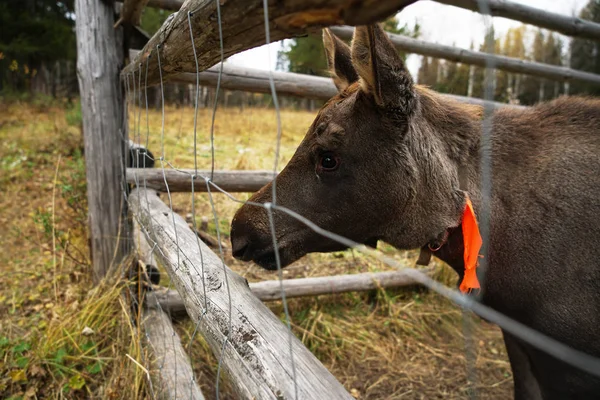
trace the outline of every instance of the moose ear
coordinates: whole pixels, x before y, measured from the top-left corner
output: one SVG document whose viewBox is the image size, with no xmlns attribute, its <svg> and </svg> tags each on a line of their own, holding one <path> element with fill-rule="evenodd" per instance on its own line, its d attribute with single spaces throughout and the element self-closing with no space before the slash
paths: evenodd
<svg viewBox="0 0 600 400">
<path fill-rule="evenodd" d="M 358 81 L 358 75 L 352 64 L 350 47 L 335 35 L 326 27 L 323 31 L 323 42 L 327 58 L 328 69 L 336 86 L 340 92 L 344 91 L 349 85 L 357 81 Z"/>
<path fill-rule="evenodd" d="M 377 104 L 381 107 L 395 110 L 408 116 L 413 112 L 416 104 L 415 94 L 413 81 L 402 59 L 386 34 L 378 24 L 359 26 L 355 28 L 352 44 L 352 62 L 360 77 L 361 89 L 365 92 L 372 94 Z"/>
</svg>

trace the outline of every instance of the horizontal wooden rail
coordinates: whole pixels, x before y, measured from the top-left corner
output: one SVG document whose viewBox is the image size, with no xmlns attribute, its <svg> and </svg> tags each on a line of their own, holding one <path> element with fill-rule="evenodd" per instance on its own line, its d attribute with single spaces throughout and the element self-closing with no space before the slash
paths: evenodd
<svg viewBox="0 0 600 400">
<path fill-rule="evenodd" d="M 213 0 L 187 0 L 177 13 L 171 14 L 138 55 L 122 70 L 121 77 L 141 73 L 141 82 L 150 85 L 159 83 L 161 79 L 180 72 L 196 72 L 196 64 L 201 71 L 217 63 L 221 57 L 219 26 L 217 15 L 217 4 L 221 4 L 220 9 L 224 58 L 266 43 L 263 4 L 263 0 L 232 0 L 217 3 Z M 370 0 L 281 0 L 270 2 L 268 9 L 270 24 L 270 38 L 272 42 L 305 34 L 309 29 L 341 24 L 358 25 L 373 23 L 392 15 L 407 5 L 414 3 L 417 0 L 388 0 L 384 1 Z M 197 58 L 195 58 L 192 41 L 189 37 L 192 28 Z M 160 54 L 160 70 L 158 63 L 158 50 Z"/>
<path fill-rule="evenodd" d="M 600 24 L 579 18 L 550 12 L 511 1 L 505 0 L 486 0 L 492 15 L 519 21 L 524 23 L 559 32 L 565 35 L 569 36 L 595 40 L 600 40 Z M 434 0 L 437 2 L 462 8 L 477 12 L 480 12 L 479 4 L 478 0 Z"/>
<path fill-rule="evenodd" d="M 288 298 L 314 296 L 326 294 L 336 294 L 349 292 L 366 291 L 381 288 L 390 288 L 415 285 L 418 283 L 401 269 L 397 271 L 391 271 L 371 273 L 366 273 L 319 277 L 313 277 L 282 280 L 283 288 L 287 299 Z M 258 298 L 264 301 L 280 300 L 282 297 L 280 281 L 278 280 L 257 282 L 249 284 L 251 290 Z M 432 272 L 431 269 L 426 272 Z"/>
<path fill-rule="evenodd" d="M 314 277 L 282 280 L 282 283 L 286 298 L 308 297 L 353 292 L 367 291 L 379 288 L 392 288 L 416 285 L 418 283 L 404 271 L 381 272 L 319 277 Z M 160 290 L 147 293 L 147 301 L 151 304 L 159 304 L 163 310 L 168 310 L 172 316 L 181 316 L 186 314 L 185 306 L 177 290 Z M 250 289 L 261 301 L 273 301 L 282 299 L 280 281 L 275 280 L 255 282 L 249 284 Z M 430 269 L 425 273 L 430 273 L 434 270 Z"/>
<path fill-rule="evenodd" d="M 337 94 L 337 89 L 330 78 L 288 72 L 272 71 L 272 75 L 276 90 L 279 95 L 285 95 L 326 100 Z M 269 71 L 249 68 L 224 63 L 221 75 L 220 87 L 229 90 L 239 90 L 258 93 L 270 93 Z M 168 81 L 195 84 L 197 80 L 200 85 L 216 87 L 219 80 L 220 68 L 219 64 L 199 73 L 197 78 L 196 73 L 182 73 L 171 76 Z M 486 102 L 482 99 L 448 94 L 441 95 L 463 102 L 483 106 Z M 490 102 L 496 107 L 517 107 L 522 108 L 524 106 L 512 105 L 496 102 Z M 137 54 L 138 50 L 129 50 L 130 58 L 134 58 Z"/>
<path fill-rule="evenodd" d="M 246 280 L 230 270 L 211 249 L 198 239 L 182 217 L 172 213 L 170 209 L 153 191 L 133 189 L 129 197 L 129 206 L 133 216 L 147 232 L 149 243 L 155 246 L 155 257 L 166 269 L 173 284 L 180 294 L 190 318 L 197 324 L 198 331 L 204 338 L 216 357 L 220 358 L 224 376 L 230 377 L 230 383 L 239 398 L 269 399 L 294 398 L 297 388 L 298 398 L 349 399 L 353 398 L 325 367 L 293 334 L 290 339 L 288 328 L 251 292 Z M 292 379 L 292 356 L 294 362 L 296 380 Z"/>
<path fill-rule="evenodd" d="M 486 67 L 488 59 L 492 61 L 494 68 L 509 72 L 533 75 L 539 77 L 562 81 L 576 80 L 600 86 L 600 75 L 558 66 L 534 62 L 498 55 L 468 50 L 455 47 L 437 44 L 411 38 L 406 36 L 387 33 L 396 48 L 405 52 L 414 53 L 432 57 L 445 59 L 450 61 Z M 353 34 L 353 28 L 348 26 L 331 27 L 332 32 L 344 39 L 351 39 Z"/>
<path fill-rule="evenodd" d="M 287 72 L 273 71 L 273 78 L 276 90 L 279 95 L 286 95 L 327 100 L 338 93 L 333 81 L 329 78 Z M 230 90 L 240 90 L 261 93 L 270 93 L 269 71 L 248 68 L 231 65 L 223 65 L 223 72 L 221 78 L 221 87 Z M 198 77 L 200 84 L 213 87 L 217 85 L 220 66 L 214 66 L 200 73 Z M 196 73 L 183 73 L 172 76 L 170 80 L 174 82 L 196 84 Z M 462 102 L 479 105 L 485 105 L 485 101 L 481 99 L 440 93 L 443 96 Z M 496 102 L 490 102 L 496 107 L 517 107 L 522 108 L 524 106 L 512 105 Z"/>
<path fill-rule="evenodd" d="M 568 36 L 576 37 L 594 40 L 600 40 L 600 24 L 579 18 L 550 12 L 511 1 L 503 0 L 486 0 L 493 16 L 507 18 L 558 32 Z M 480 12 L 478 0 L 433 0 L 439 3 L 458 7 L 477 12 Z M 182 0 L 149 0 L 148 6 L 156 7 L 174 11 L 179 10 L 185 1 Z"/>
<path fill-rule="evenodd" d="M 317 76 L 288 72 L 273 71 L 273 78 L 277 94 L 326 100 L 337 94 L 337 90 L 331 79 Z M 238 90 L 259 93 L 271 93 L 269 78 L 269 71 L 231 65 L 227 63 L 223 65 L 223 69 L 221 77 L 221 89 Z M 219 66 L 214 66 L 200 73 L 198 77 L 201 85 L 216 87 L 220 68 Z M 183 73 L 172 76 L 169 81 L 196 84 L 196 73 Z"/>
<path fill-rule="evenodd" d="M 156 300 L 149 302 L 147 296 L 144 304 L 141 323 L 144 329 L 146 342 L 149 348 L 151 357 L 149 368 L 150 377 L 153 382 L 154 394 L 160 399 L 204 400 L 204 396 L 195 381 L 193 369 L 190 360 L 183 347 L 179 336 L 173 326 L 170 317 Z M 153 253 L 135 218 L 133 224 L 133 239 L 139 259 L 146 265 L 153 264 Z"/>
<path fill-rule="evenodd" d="M 192 180 L 191 176 L 196 172 L 193 169 L 183 170 L 164 169 L 164 175 L 162 168 L 128 168 L 126 172 L 126 177 L 127 183 L 143 188 L 151 189 L 166 192 L 167 188 L 164 181 L 166 177 L 169 192 L 190 192 L 192 188 Z M 227 192 L 255 192 L 273 180 L 273 171 L 259 170 L 254 171 L 236 170 L 215 170 L 212 182 Z M 211 171 L 199 170 L 194 179 L 194 192 L 207 192 L 206 182 L 204 177 L 210 177 Z M 217 191 L 212 186 L 211 191 Z"/>
</svg>

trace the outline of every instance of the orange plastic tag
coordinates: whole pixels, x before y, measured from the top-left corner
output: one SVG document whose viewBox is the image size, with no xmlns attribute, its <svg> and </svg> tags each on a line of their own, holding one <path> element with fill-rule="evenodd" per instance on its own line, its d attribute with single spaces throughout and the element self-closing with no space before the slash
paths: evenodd
<svg viewBox="0 0 600 400">
<path fill-rule="evenodd" d="M 482 245 L 482 240 L 473 208 L 470 200 L 467 196 L 467 203 L 463 214 L 462 225 L 464 248 L 464 268 L 465 268 L 463 280 L 460 286 L 461 292 L 466 293 L 472 292 L 471 290 L 481 288 L 476 273 L 476 268 L 478 265 L 479 251 Z"/>
</svg>

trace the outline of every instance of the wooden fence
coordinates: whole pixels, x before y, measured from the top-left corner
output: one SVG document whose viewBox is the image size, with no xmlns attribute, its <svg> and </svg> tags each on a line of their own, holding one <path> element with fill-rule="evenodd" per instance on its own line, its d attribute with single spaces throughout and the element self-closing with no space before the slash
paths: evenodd
<svg viewBox="0 0 600 400">
<path fill-rule="evenodd" d="M 193 175 L 208 175 L 208 171 L 162 171 L 126 168 L 122 143 L 127 139 L 126 104 L 115 66 L 122 65 L 125 54 L 121 53 L 124 27 L 138 25 L 141 11 L 146 6 L 177 10 L 139 52 L 131 52 L 129 64 L 119 73 L 121 78 L 134 76 L 140 87 L 158 84 L 166 80 L 215 86 L 219 71 L 214 66 L 221 58 L 217 12 L 214 0 L 125 0 L 121 9 L 121 18 L 114 23 L 114 10 L 108 3 L 91 0 L 75 0 L 79 57 L 78 66 L 82 102 L 92 249 L 95 276 L 102 277 L 127 252 L 127 245 L 132 239 L 142 262 L 150 265 L 156 257 L 166 269 L 178 293 L 154 294 L 147 297 L 143 323 L 156 335 L 174 330 L 162 307 L 174 311 L 184 308 L 217 357 L 221 359 L 232 386 L 240 397 L 262 399 L 294 398 L 296 390 L 300 398 L 353 398 L 296 337 L 291 336 L 295 371 L 290 368 L 289 331 L 260 300 L 273 300 L 282 292 L 271 289 L 263 294 L 232 271 L 192 231 L 185 220 L 170 209 L 156 194 L 167 189 L 164 180 L 168 182 L 169 191 L 191 191 Z M 321 27 L 332 26 L 336 34 L 348 38 L 352 29 L 343 25 L 369 24 L 387 17 L 417 0 L 326 0 L 315 3 L 296 0 L 283 0 L 268 8 L 272 41 L 293 37 Z M 481 66 L 491 59 L 496 68 L 558 80 L 578 80 L 600 85 L 600 76 L 570 69 L 448 47 L 390 34 L 394 44 L 401 50 Z M 220 5 L 224 58 L 265 43 L 262 0 L 231 0 Z M 599 40 L 600 25 L 500 0 L 488 0 L 492 14 L 515 19 L 574 36 Z M 150 336 L 149 341 L 156 357 L 175 368 L 162 368 L 155 384 L 161 386 L 165 397 L 172 398 L 180 387 L 177 398 L 204 398 L 194 381 L 191 367 L 178 338 L 171 349 L 159 349 Z M 415 284 L 411 276 L 380 276 L 367 275 L 322 282 L 283 282 L 284 293 L 298 295 L 297 286 L 310 287 L 312 294 L 336 292 L 332 287 L 344 282 L 340 291 Z M 330 79 L 277 72 L 272 74 L 277 93 L 326 100 L 337 92 Z M 269 93 L 268 72 L 223 65 L 221 88 Z M 228 191 L 255 191 L 273 178 L 271 171 L 216 171 L 213 182 Z M 476 0 L 438 0 L 443 3 L 478 11 Z M 135 229 L 127 230 L 123 221 L 127 211 L 131 212 Z M 136 186 L 124 202 L 125 182 Z M 482 100 L 453 96 L 458 100 L 482 104 Z M 88 51 L 88 42 L 102 43 L 101 48 Z M 196 191 L 204 190 L 205 184 L 196 184 Z M 241 20 L 249 29 L 238 29 Z M 197 271 L 195 265 L 203 265 L 203 271 Z"/>
<path fill-rule="evenodd" d="M 493 16 L 501 17 L 518 21 L 561 33 L 568 36 L 576 37 L 594 40 L 599 40 L 600 36 L 600 24 L 574 17 L 566 16 L 560 14 L 554 13 L 506 0 L 487 0 L 490 11 Z M 435 0 L 436 2 L 469 10 L 479 12 L 479 4 L 478 0 Z M 180 9 L 184 2 L 183 0 L 149 0 L 147 6 L 161 8 L 166 10 L 177 11 Z"/>
</svg>

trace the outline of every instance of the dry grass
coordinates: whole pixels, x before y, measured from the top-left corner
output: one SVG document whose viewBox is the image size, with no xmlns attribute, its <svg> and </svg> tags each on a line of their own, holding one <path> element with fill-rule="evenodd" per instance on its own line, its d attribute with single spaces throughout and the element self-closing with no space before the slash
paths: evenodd
<svg viewBox="0 0 600 400">
<path fill-rule="evenodd" d="M 65 111 L 64 105 L 49 105 L 35 108 L 28 104 L 11 104 L 0 113 L 0 233 L 0 271 L 0 397 L 9 399 L 80 398 L 126 399 L 143 398 L 145 394 L 142 376 L 125 354 L 142 359 L 141 349 L 137 340 L 132 340 L 132 327 L 125 311 L 121 292 L 125 282 L 116 279 L 93 288 L 88 256 L 86 226 L 85 174 L 81 152 L 81 137 L 76 110 Z"/>
<path fill-rule="evenodd" d="M 148 398 L 142 372 L 126 354 L 143 364 L 146 356 L 139 344 L 140 333 L 130 324 L 121 295 L 124 281 L 108 282 L 91 292 L 85 228 L 85 199 L 78 198 L 84 189 L 79 129 L 76 123 L 67 124 L 63 107 L 38 110 L 24 104 L 0 113 L 0 153 L 2 170 L 0 208 L 1 240 L 0 330 L 0 397 L 21 398 L 75 398 Z M 393 399 L 466 398 L 467 383 L 461 310 L 434 294 L 419 288 L 402 289 L 289 300 L 293 331 L 357 399 Z M 236 109 L 219 109 L 215 129 L 216 169 L 272 169 L 275 151 L 276 119 L 273 110 L 247 109 L 242 113 Z M 510 398 L 512 387 L 510 371 L 499 329 L 475 318 L 477 384 L 481 398 Z M 165 159 L 179 168 L 193 168 L 193 109 L 167 108 L 164 137 L 161 133 L 161 113 L 150 110 L 148 139 L 151 151 L 159 158 L 163 142 Z M 311 254 L 284 270 L 285 278 L 387 270 L 391 268 L 352 251 L 329 254 Z M 280 168 L 289 160 L 315 114 L 283 110 Z M 206 398 L 213 398 L 217 362 L 201 339 L 195 338 L 190 354 Z M 210 168 L 210 111 L 199 110 L 197 142 L 199 168 Z M 224 242 L 228 244 L 229 222 L 239 205 L 216 193 L 214 198 Z M 250 281 L 273 279 L 277 276 L 248 263 L 236 262 L 226 250 L 226 263 Z M 131 136 L 138 142 L 146 143 L 145 113 L 132 109 Z M 196 196 L 196 218 L 209 217 L 209 233 L 216 231 L 206 193 Z M 173 208 L 184 216 L 192 210 L 190 194 L 173 194 Z M 412 266 L 416 252 L 398 252 L 382 243 L 380 249 Z M 195 326 L 187 320 L 175 324 L 185 346 L 189 343 Z M 438 279 L 454 286 L 457 277 L 447 267 L 438 263 Z M 281 302 L 271 302 L 268 306 L 283 319 Z M 89 336 L 82 334 L 86 325 L 95 332 Z M 224 398 L 232 398 L 225 386 Z M 58 176 L 53 183 L 59 157 Z M 245 200 L 249 194 L 237 194 Z"/>
</svg>

